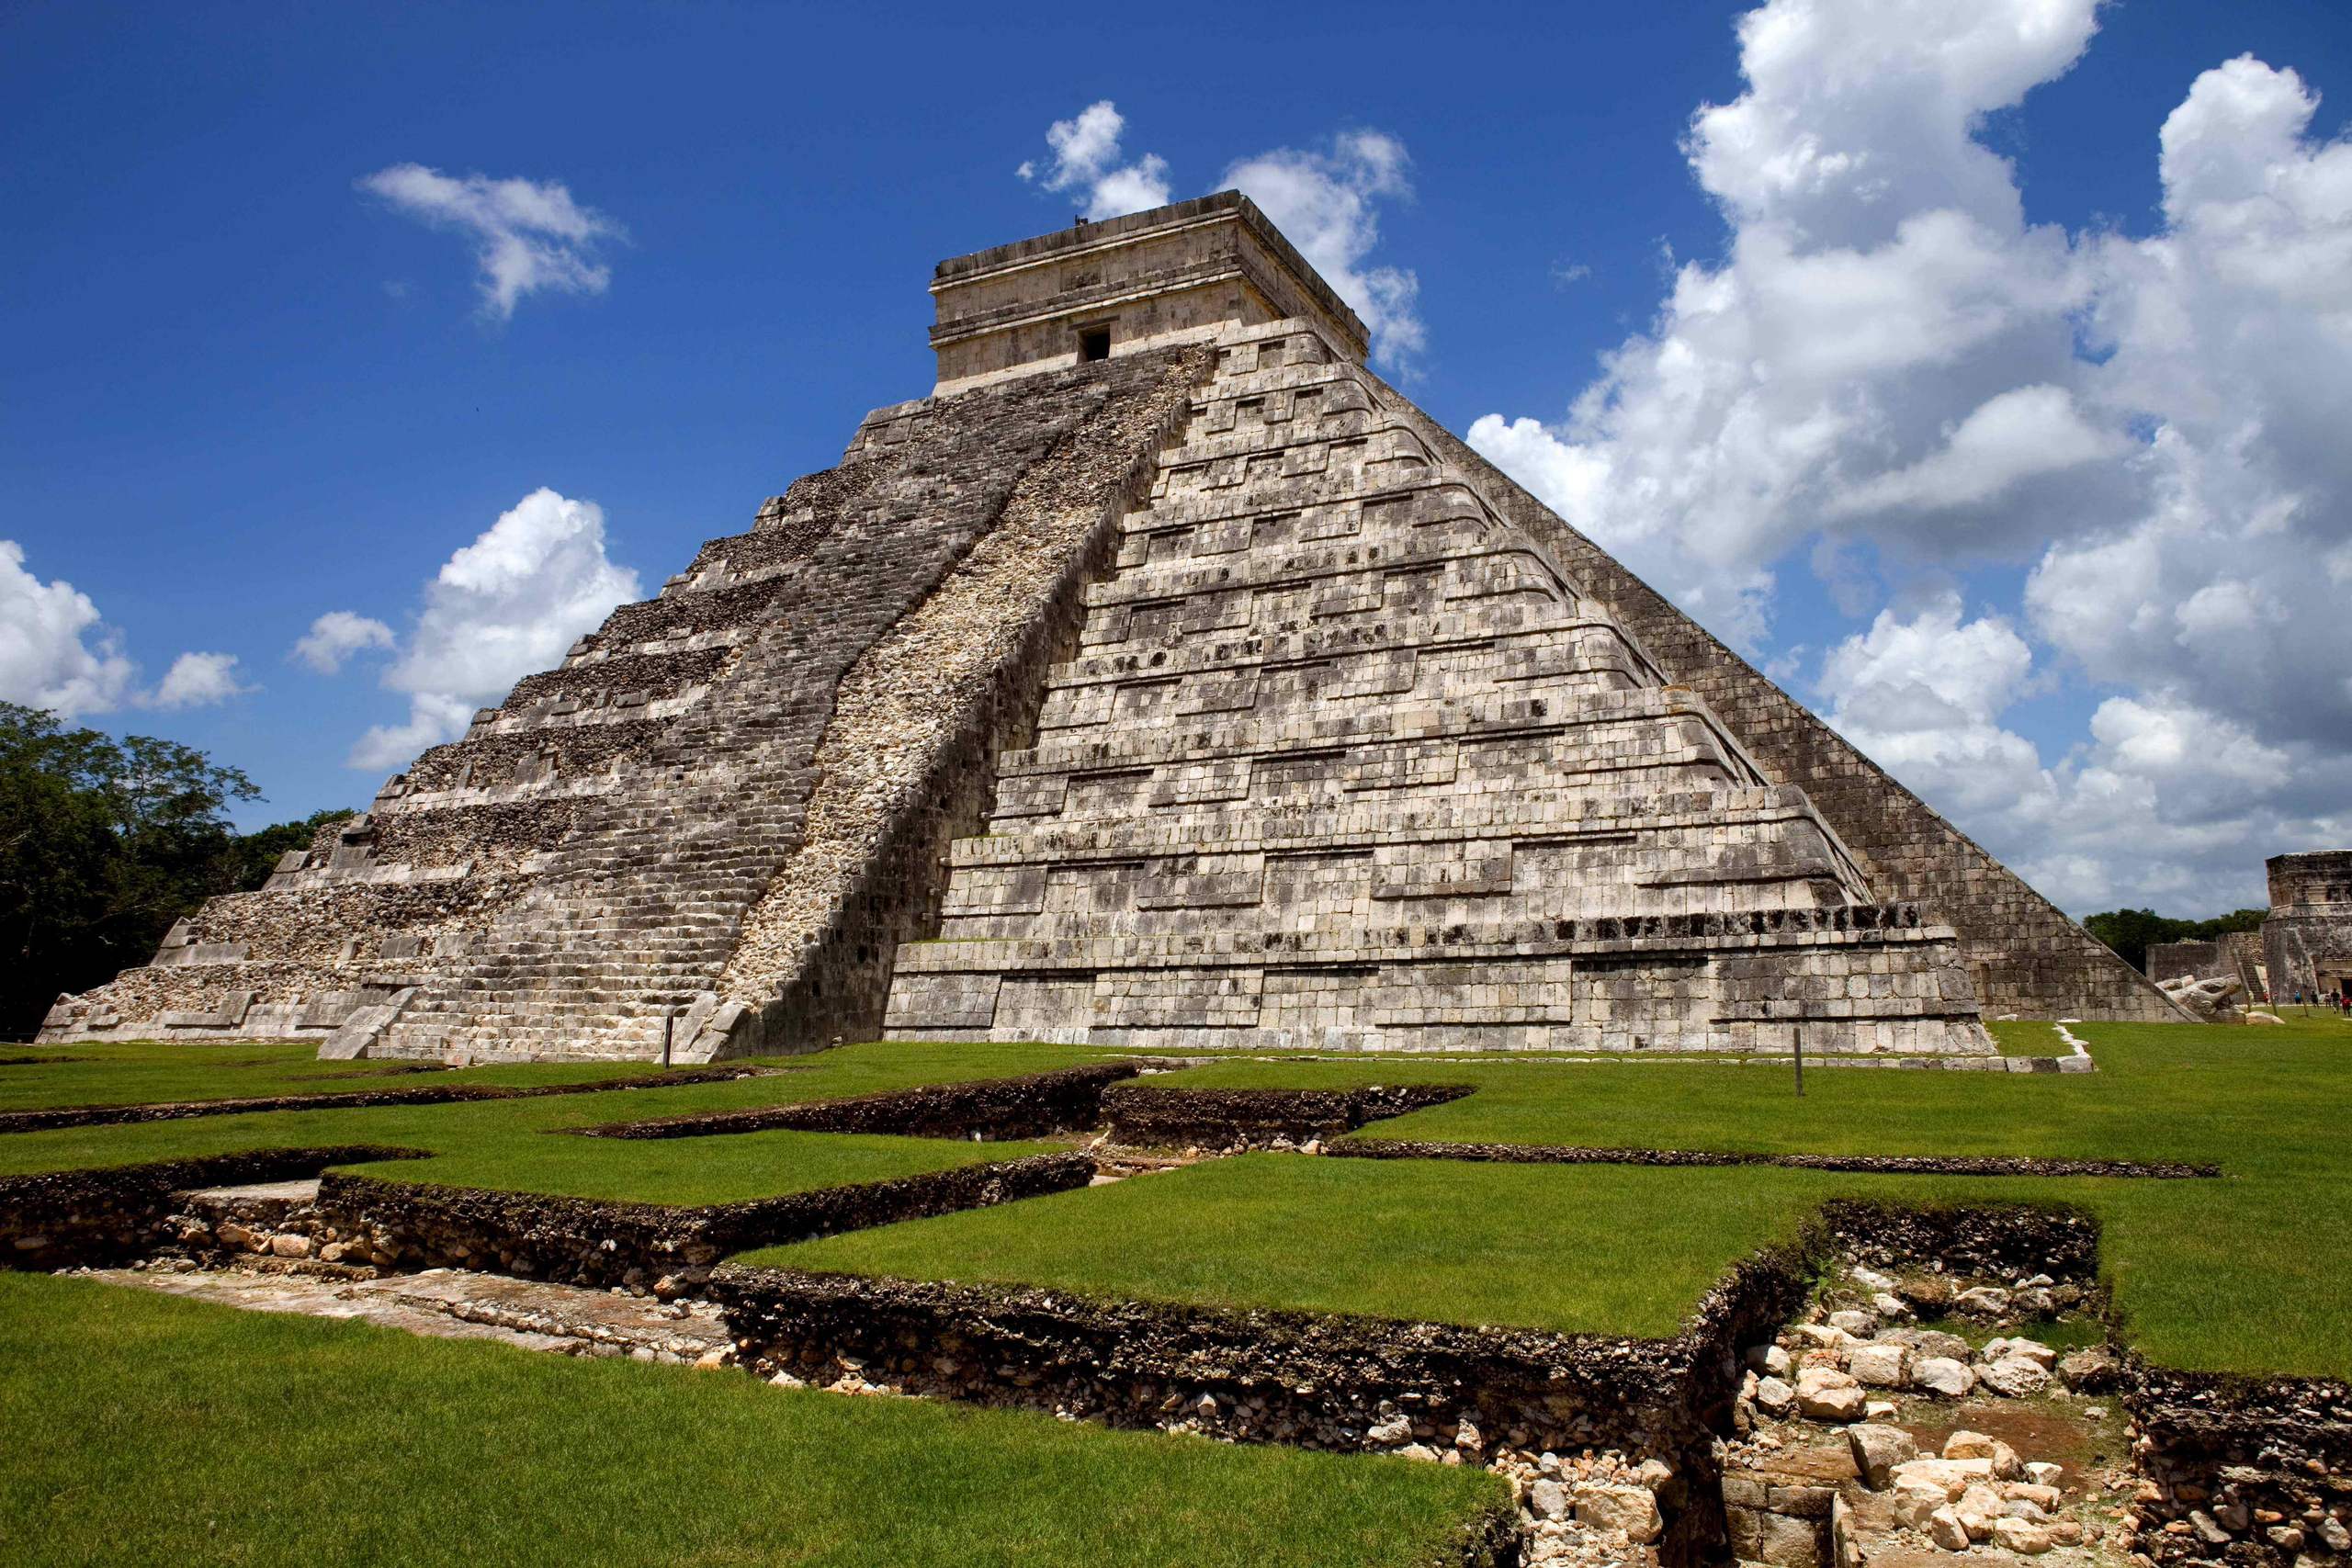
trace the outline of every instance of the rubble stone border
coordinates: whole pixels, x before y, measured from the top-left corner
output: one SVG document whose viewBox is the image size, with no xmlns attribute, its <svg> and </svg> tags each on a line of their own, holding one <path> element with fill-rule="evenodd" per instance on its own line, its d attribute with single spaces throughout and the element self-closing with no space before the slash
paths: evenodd
<svg viewBox="0 0 2352 1568">
<path fill-rule="evenodd" d="M 831 1100 L 721 1111 L 695 1112 L 553 1130 L 573 1135 L 629 1139 L 654 1139 L 739 1134 L 778 1129 L 825 1133 L 879 1134 L 939 1138 L 1018 1139 L 1100 1126 L 1107 1087 L 1141 1070 L 1134 1062 L 1097 1063 L 1010 1077 L 936 1084 Z"/>
<path fill-rule="evenodd" d="M 1416 1084 L 1337 1090 L 1193 1089 L 1123 1085 L 1103 1093 L 1101 1110 L 1109 1122 L 1112 1142 L 1124 1145 L 1165 1146 L 1193 1145 L 1221 1148 L 1268 1146 L 1278 1141 L 1295 1145 L 1338 1136 L 1368 1123 L 1469 1096 L 1478 1088 L 1471 1084 Z"/>
<path fill-rule="evenodd" d="M 671 1280 L 671 1293 L 690 1293 L 705 1271 L 726 1254 L 1013 1201 L 1088 1185 L 1095 1173 L 1094 1162 L 1082 1153 L 1057 1152 L 725 1204 L 689 1206 L 620 1201 L 404 1181 L 342 1172 L 324 1174 L 313 1206 L 322 1224 L 406 1267 L 460 1267 L 592 1286 L 634 1286 Z"/>
<path fill-rule="evenodd" d="M 0 1179 L 0 1269 L 53 1269 L 80 1266 L 104 1266 L 149 1255 L 171 1238 L 163 1224 L 172 1213 L 175 1194 L 190 1190 L 310 1179 L 336 1164 L 431 1157 L 430 1151 L 398 1146 L 357 1145 L 256 1150 L 193 1158 L 37 1173 Z"/>
<path fill-rule="evenodd" d="M 1671 1167 L 1771 1166 L 1841 1172 L 1974 1176 L 2100 1177 L 2158 1179 L 2214 1179 L 2222 1176 L 2220 1167 L 2205 1164 L 2003 1156 L 1914 1156 L 1788 1154 L 1626 1147 L 1472 1143 L 1351 1137 L 1324 1146 L 1327 1156 L 1376 1159 L 1435 1159 L 1541 1164 L 1597 1164 Z"/>
<path fill-rule="evenodd" d="M 455 1084 L 205 1100 L 76 1106 L 0 1112 L 0 1134 L 96 1125 L 106 1125 L 292 1110 L 336 1110 L 530 1098 L 692 1085 L 761 1076 L 786 1069 L 732 1064 L 574 1083 L 526 1086 Z"/>
<path fill-rule="evenodd" d="M 2335 1379 L 2233 1377 L 2156 1367 L 2134 1353 L 2125 1359 L 2123 1399 L 2135 1425 L 2134 1461 L 2143 1482 L 2136 1506 L 2139 1553 L 2160 1565 L 2224 1558 L 2231 1563 L 2272 1568 L 2338 1559 L 2352 1549 L 2352 1385 Z"/>
</svg>

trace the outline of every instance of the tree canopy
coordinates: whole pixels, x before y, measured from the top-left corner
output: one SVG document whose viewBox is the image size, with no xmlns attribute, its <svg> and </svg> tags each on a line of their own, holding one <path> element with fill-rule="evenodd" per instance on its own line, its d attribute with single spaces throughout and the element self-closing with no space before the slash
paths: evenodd
<svg viewBox="0 0 2352 1568">
<path fill-rule="evenodd" d="M 285 848 L 306 846 L 318 826 L 348 812 L 320 813 L 306 820 L 239 835 L 225 816 L 231 803 L 261 799 L 259 789 L 241 770 L 214 763 L 204 751 L 171 740 L 66 728 L 53 713 L 0 701 L 0 1031 L 19 1034 L 35 1027 L 58 992 L 83 990 L 147 959 L 169 926 L 213 895 L 259 886 Z"/>
<path fill-rule="evenodd" d="M 2178 942 L 2211 941 L 2224 933 L 2258 931 L 2270 911 L 2266 908 L 2241 908 L 2225 915 L 2203 920 L 2190 920 L 2159 916 L 2151 909 L 2121 909 L 2091 915 L 2082 922 L 2088 931 L 2144 974 L 2147 970 L 2147 949 L 2152 945 Z"/>
</svg>

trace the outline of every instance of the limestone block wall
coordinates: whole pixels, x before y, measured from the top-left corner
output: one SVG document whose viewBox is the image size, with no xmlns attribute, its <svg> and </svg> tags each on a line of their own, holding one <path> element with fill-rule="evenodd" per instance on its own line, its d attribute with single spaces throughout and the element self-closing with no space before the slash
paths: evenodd
<svg viewBox="0 0 2352 1568">
<path fill-rule="evenodd" d="M 2268 995 L 2268 968 L 2260 932 L 2226 932 L 2214 941 L 2151 944 L 2147 951 L 2147 975 L 2156 984 L 2177 977 L 2198 979 L 2222 977 L 2237 980 L 2244 988 L 2244 997 L 2258 1002 Z"/>
<path fill-rule="evenodd" d="M 2158 983 L 2177 977 L 2203 978 L 2221 974 L 2222 944 L 2213 942 L 2181 942 L 2165 943 L 2151 943 L 2147 950 L 2146 974 L 2151 980 Z"/>
<path fill-rule="evenodd" d="M 1002 755 L 987 832 L 956 842 L 938 941 L 901 949 L 887 1026 L 895 1038 L 1047 1038 L 1204 1045 L 1277 1043 L 1393 1048 L 1787 1050 L 1800 1027 L 1816 1051 L 1990 1052 L 1949 932 L 1914 904 L 1887 905 L 1802 789 L 1770 784 L 1704 701 L 1668 681 L 1636 637 L 1383 406 L 1376 385 L 1305 321 L 1229 329 L 1181 442 L 1161 450 L 1148 502 L 1125 516 L 1115 572 L 1088 590 L 1077 655 L 1048 673 L 1034 745 Z"/>
<path fill-rule="evenodd" d="M 816 762 L 820 780 L 810 798 L 805 840 L 779 866 L 745 918 L 717 988 L 755 1010 L 757 1038 L 798 1043 L 877 1035 L 898 945 L 937 930 L 948 845 L 983 821 L 999 756 L 1034 727 L 1045 668 L 1075 642 L 1084 583 L 1106 570 L 1120 518 L 1148 486 L 1159 449 L 1173 438 L 1211 354 L 1191 348 L 1091 377 L 1121 390 L 1021 475 L 994 525 L 941 585 L 867 649 L 842 681 Z"/>
<path fill-rule="evenodd" d="M 1984 1016 L 2193 1021 L 2150 982 L 1770 681 L 1399 394 L 1375 382 L 1384 408 L 1459 472 L 1486 502 L 1547 549 L 1657 661 L 1672 682 L 1689 689 L 1736 732 L 1766 781 L 1801 788 L 1882 897 L 1917 903 L 1951 924 Z"/>
<path fill-rule="evenodd" d="M 930 336 L 938 359 L 941 396 L 1043 368 L 1077 365 L 1082 357 L 1081 333 L 1099 333 L 1108 354 L 1215 339 L 1230 324 L 1306 318 L 1354 359 L 1362 359 L 1368 338 L 1364 325 L 1247 197 L 1230 190 L 1099 223 L 1081 220 L 1072 228 L 940 262 L 932 287 L 938 316 Z"/>
</svg>

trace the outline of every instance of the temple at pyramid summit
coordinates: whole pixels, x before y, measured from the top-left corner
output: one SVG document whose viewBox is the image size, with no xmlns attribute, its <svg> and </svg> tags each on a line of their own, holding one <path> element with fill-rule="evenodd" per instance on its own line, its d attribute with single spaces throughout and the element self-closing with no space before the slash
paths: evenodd
<svg viewBox="0 0 2352 1568">
<path fill-rule="evenodd" d="M 40 1039 L 316 1037 L 322 1055 L 486 1060 L 587 1056 L 707 1061 L 871 1038 L 1418 1051 L 1703 1052 L 1992 1059 L 1988 1017 L 2182 1020 L 2179 1007 L 1804 709 L 1367 369 L 1363 324 L 1249 200 L 1230 191 L 942 261 L 933 282 L 938 378 L 929 395 L 867 413 L 835 468 L 797 479 L 668 581 L 384 784 L 368 811 L 286 857 L 263 891 L 218 897 L 175 927 L 152 962 L 51 1010 Z"/>
</svg>

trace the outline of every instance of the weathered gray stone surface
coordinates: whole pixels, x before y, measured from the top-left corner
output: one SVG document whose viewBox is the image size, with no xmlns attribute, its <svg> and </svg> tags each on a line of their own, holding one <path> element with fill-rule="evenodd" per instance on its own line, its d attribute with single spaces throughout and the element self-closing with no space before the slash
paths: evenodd
<svg viewBox="0 0 2352 1568">
<path fill-rule="evenodd" d="M 495 1338 L 523 1348 L 585 1357 L 630 1357 L 642 1360 L 717 1365 L 732 1359 L 732 1343 L 717 1311 L 702 1303 L 666 1303 L 649 1297 L 450 1269 L 358 1280 L 334 1274 L 262 1273 L 232 1269 L 172 1270 L 159 1268 L 91 1270 L 96 1280 L 254 1310 L 360 1320 L 427 1337 Z"/>
<path fill-rule="evenodd" d="M 2352 851 L 2328 851 L 2278 855 L 2266 862 L 2271 909 L 2260 934 L 2270 1000 L 2282 1002 L 2300 995 L 2306 1003 L 2352 988 Z"/>
<path fill-rule="evenodd" d="M 1384 1049 L 1789 1050 L 1799 1027 L 1817 1052 L 1989 1053 L 1951 936 L 1911 906 L 1883 906 L 1801 792 L 1769 785 L 1719 718 L 1668 678 L 1616 621 L 1408 426 L 1396 398 L 1306 321 L 1230 330 L 1180 443 L 1161 452 L 1148 504 L 1125 516 L 1116 574 L 1091 590 L 1078 655 L 1049 671 L 1035 746 L 1004 756 L 986 835 L 957 842 L 940 941 L 901 951 L 887 1027 L 892 1038 L 1080 1040 L 1203 1045 L 1272 1043 Z"/>
</svg>

